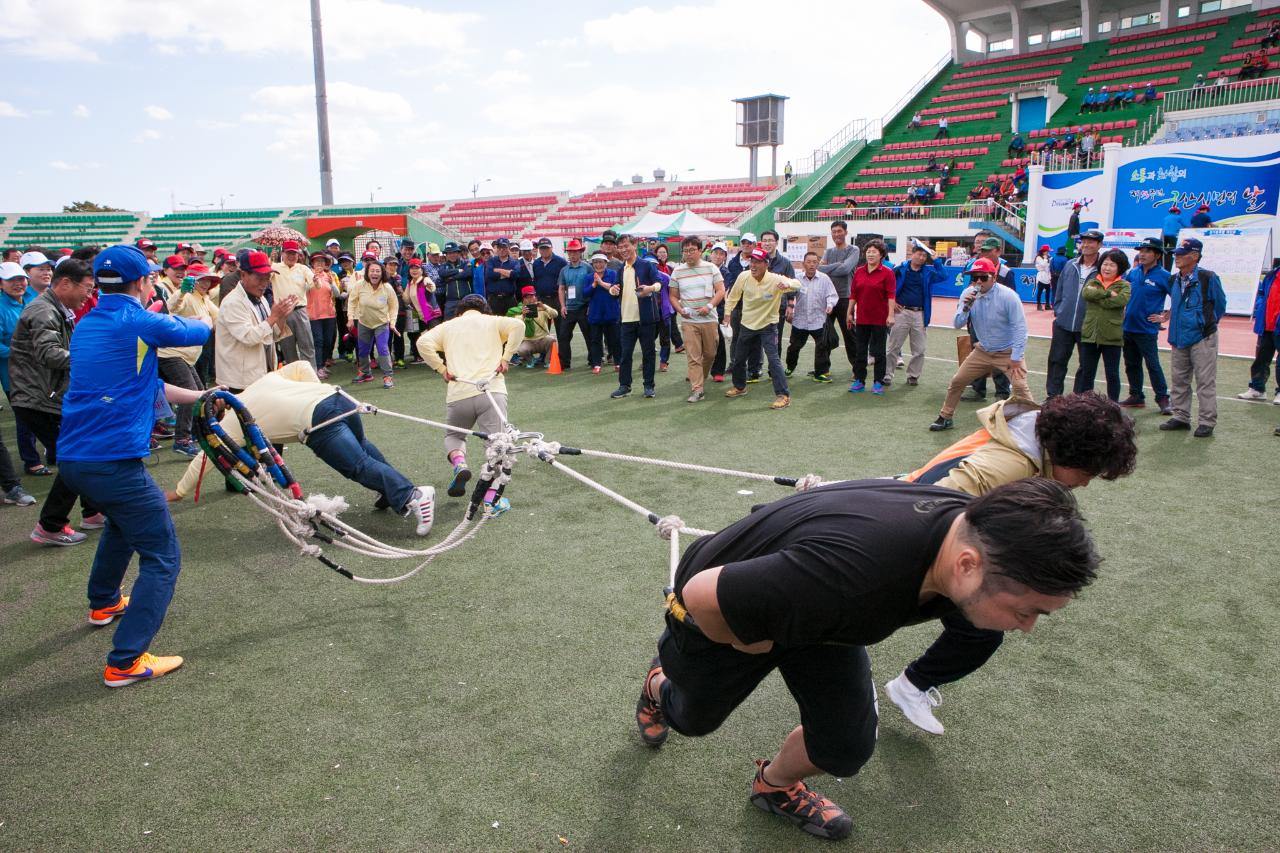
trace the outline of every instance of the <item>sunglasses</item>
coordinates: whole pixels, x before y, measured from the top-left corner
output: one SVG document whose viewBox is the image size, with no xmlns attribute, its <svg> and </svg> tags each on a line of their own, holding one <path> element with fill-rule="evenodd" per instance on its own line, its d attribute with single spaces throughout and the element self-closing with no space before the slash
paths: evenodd
<svg viewBox="0 0 1280 853">
<path fill-rule="evenodd" d="M 971 280 L 977 282 L 985 281 L 990 280 L 991 276 L 987 274 L 975 274 L 971 276 Z"/>
</svg>

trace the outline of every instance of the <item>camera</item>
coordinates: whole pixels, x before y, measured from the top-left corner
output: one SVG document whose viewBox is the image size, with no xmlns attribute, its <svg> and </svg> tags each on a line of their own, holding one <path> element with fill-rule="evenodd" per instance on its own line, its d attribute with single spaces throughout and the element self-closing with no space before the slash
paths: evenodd
<svg viewBox="0 0 1280 853">
<path fill-rule="evenodd" d="M 537 319 L 539 305 L 535 303 L 531 305 L 529 304 L 524 305 L 524 317 L 530 319 Z"/>
</svg>

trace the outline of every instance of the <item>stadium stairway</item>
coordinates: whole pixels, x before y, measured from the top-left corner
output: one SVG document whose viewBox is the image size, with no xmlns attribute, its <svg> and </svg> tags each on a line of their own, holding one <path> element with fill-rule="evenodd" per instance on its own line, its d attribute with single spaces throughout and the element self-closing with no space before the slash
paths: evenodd
<svg viewBox="0 0 1280 853">
<path fill-rule="evenodd" d="M 802 209 L 842 212 L 851 197 L 855 206 L 901 200 L 910 181 L 939 174 L 909 171 L 927 162 L 930 152 L 939 151 L 938 165 L 953 160 L 973 166 L 952 172 L 960 181 L 949 184 L 935 204 L 962 204 L 976 182 L 1015 172 L 1017 166 L 1006 149 L 1013 135 L 1007 93 L 1025 80 L 1055 79 L 1066 102 L 1047 120 L 1048 129 L 1102 124 L 1099 133 L 1103 140 L 1118 139 L 1130 145 L 1136 131 L 1156 109 L 1157 102 L 1101 113 L 1081 113 L 1080 105 L 1089 88 L 1125 86 L 1158 79 L 1157 92 L 1191 87 L 1200 73 L 1210 82 L 1214 73 L 1239 67 L 1238 55 L 1251 48 L 1269 19 L 1247 11 L 1230 16 L 1210 17 L 1186 26 L 1124 34 L 1085 45 L 1067 45 L 1021 55 L 946 66 L 883 128 L 881 138 L 868 145 L 827 182 Z M 933 141 L 939 116 L 948 115 L 950 140 Z M 917 110 L 926 122 L 919 130 L 907 128 Z M 863 174 L 863 170 L 901 167 L 902 172 Z M 1042 136 L 1022 134 L 1029 145 L 1044 141 Z M 1272 76 L 1280 71 L 1273 60 Z"/>
</svg>

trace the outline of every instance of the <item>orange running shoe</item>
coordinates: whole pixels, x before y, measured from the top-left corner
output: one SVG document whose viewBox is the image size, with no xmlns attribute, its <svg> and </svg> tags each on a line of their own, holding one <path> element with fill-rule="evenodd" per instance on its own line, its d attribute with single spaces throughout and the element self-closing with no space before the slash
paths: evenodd
<svg viewBox="0 0 1280 853">
<path fill-rule="evenodd" d="M 129 595 L 121 595 L 120 599 L 114 604 L 107 607 L 91 610 L 89 616 L 89 623 L 95 626 L 104 626 L 109 624 L 116 618 L 123 615 L 127 609 L 129 601 Z"/>
<path fill-rule="evenodd" d="M 840 807 L 811 789 L 802 780 L 786 788 L 775 787 L 764 780 L 763 772 L 770 762 L 766 760 L 756 759 L 757 771 L 751 787 L 751 802 L 758 808 L 786 818 L 806 832 L 825 839 L 838 840 L 847 837 L 852 830 L 852 820 Z"/>
<path fill-rule="evenodd" d="M 641 694 L 637 703 L 635 717 L 642 741 L 647 745 L 655 748 L 663 745 L 669 736 L 669 727 L 657 701 L 650 696 L 650 685 L 655 674 L 662 670 L 659 657 L 654 657 L 645 678 Z"/>
<path fill-rule="evenodd" d="M 158 678 L 182 666 L 184 659 L 179 656 L 167 656 L 159 657 L 145 651 L 129 668 L 119 668 L 108 665 L 105 669 L 103 679 L 106 686 L 112 688 L 123 687 L 139 681 Z"/>
</svg>

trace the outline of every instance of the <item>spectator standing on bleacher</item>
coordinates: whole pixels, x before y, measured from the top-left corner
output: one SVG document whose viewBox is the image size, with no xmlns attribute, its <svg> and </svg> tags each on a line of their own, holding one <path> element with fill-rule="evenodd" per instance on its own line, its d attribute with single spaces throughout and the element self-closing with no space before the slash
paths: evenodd
<svg viewBox="0 0 1280 853">
<path fill-rule="evenodd" d="M 1201 204 L 1198 208 L 1195 214 L 1193 214 L 1190 220 L 1190 227 L 1200 229 L 1213 227 L 1212 219 L 1209 212 L 1211 208 L 1206 204 Z"/>
<path fill-rule="evenodd" d="M 1145 395 L 1143 387 L 1145 365 L 1160 413 L 1167 416 L 1171 413 L 1167 383 L 1158 355 L 1158 334 L 1168 294 L 1169 273 L 1160 265 L 1161 257 L 1164 253 L 1162 242 L 1155 237 L 1144 239 L 1137 252 L 1138 263 L 1127 274 L 1131 291 L 1124 318 L 1123 358 L 1129 386 L 1129 396 L 1119 404 L 1127 408 L 1145 408 Z"/>
<path fill-rule="evenodd" d="M 784 183 L 788 184 L 792 183 L 793 175 L 793 168 L 791 163 L 788 159 L 784 167 Z"/>
<path fill-rule="evenodd" d="M 1085 283 L 1097 273 L 1099 253 L 1103 240 L 1103 234 L 1094 228 L 1080 234 L 1080 254 L 1065 265 L 1059 277 L 1054 296 L 1054 319 L 1047 365 L 1046 396 L 1052 397 L 1063 393 L 1065 380 L 1072 354 L 1078 351 L 1085 308 L 1082 292 Z"/>
<path fill-rule="evenodd" d="M 1280 349 L 1280 287 L 1275 286 L 1280 270 L 1280 258 L 1275 258 L 1271 269 L 1262 279 L 1256 294 L 1252 313 L 1254 333 L 1257 337 L 1254 359 L 1250 367 L 1249 387 L 1237 396 L 1241 400 L 1265 401 L 1267 381 L 1270 375 L 1272 359 L 1276 361 L 1276 393 L 1273 403 L 1280 406 L 1280 358 L 1276 357 Z"/>
<path fill-rule="evenodd" d="M 1175 272 L 1168 281 L 1172 307 L 1166 314 L 1172 366 L 1170 382 L 1172 417 L 1159 427 L 1164 431 L 1190 430 L 1191 426 L 1192 380 L 1199 407 L 1199 423 L 1194 432 L 1195 437 L 1209 437 L 1213 435 L 1217 417 L 1216 379 L 1218 352 L 1218 324 L 1226 309 L 1226 298 L 1218 275 L 1199 266 L 1202 255 L 1202 242 L 1188 237 L 1174 251 Z"/>
<path fill-rule="evenodd" d="M 274 264 L 271 279 L 274 300 L 278 302 L 289 296 L 297 297 L 293 311 L 285 319 L 292 336 L 280 341 L 284 364 L 296 360 L 303 360 L 314 363 L 315 351 L 307 308 L 307 293 L 314 285 L 314 280 L 310 267 L 299 262 L 301 246 L 298 241 L 287 240 L 282 243 L 282 261 Z"/>
<path fill-rule="evenodd" d="M 1097 138 L 1094 132 L 1090 131 L 1084 133 L 1081 138 L 1079 147 L 1081 158 L 1084 162 L 1086 169 L 1092 162 Z"/>
<path fill-rule="evenodd" d="M 1017 132 L 1010 141 L 1007 147 L 1007 152 L 1010 158 L 1014 158 L 1021 157 L 1025 149 L 1026 144 L 1020 132 Z"/>
<path fill-rule="evenodd" d="M 848 242 L 848 227 L 845 221 L 837 220 L 830 225 L 832 246 L 826 249 L 818 270 L 829 276 L 838 296 L 838 300 L 830 315 L 829 323 L 838 330 L 843 342 L 848 362 L 853 368 L 856 345 L 852 332 L 843 321 L 847 312 L 852 273 L 860 261 L 860 248 Z"/>
<path fill-rule="evenodd" d="M 938 119 L 937 131 L 934 138 L 936 139 L 943 138 L 949 138 L 949 126 L 947 117 L 944 115 Z"/>
<path fill-rule="evenodd" d="M 1177 245 L 1179 233 L 1185 225 L 1181 217 L 1181 209 L 1175 205 L 1170 207 L 1162 222 L 1162 239 L 1164 250 L 1163 264 L 1166 270 L 1170 270 L 1172 265 L 1172 252 Z"/>
<path fill-rule="evenodd" d="M 1259 47 L 1264 50 L 1274 47 L 1280 46 L 1280 20 L 1273 20 L 1270 24 L 1266 33 L 1261 40 Z"/>
</svg>

